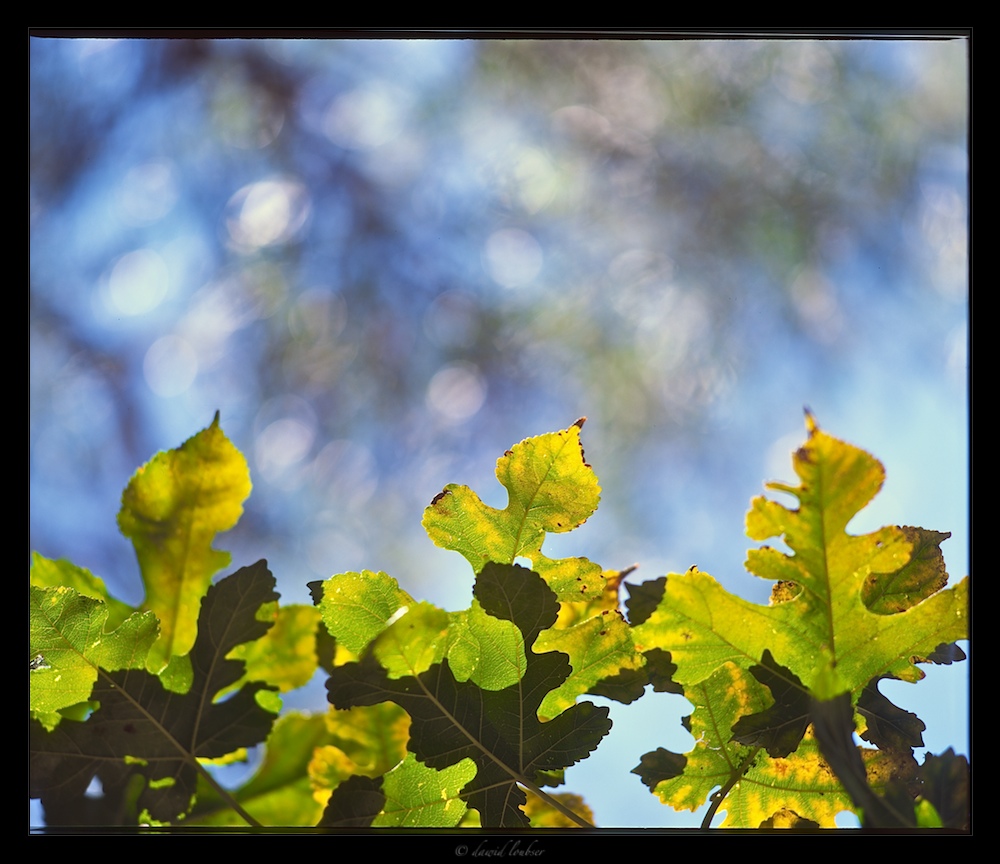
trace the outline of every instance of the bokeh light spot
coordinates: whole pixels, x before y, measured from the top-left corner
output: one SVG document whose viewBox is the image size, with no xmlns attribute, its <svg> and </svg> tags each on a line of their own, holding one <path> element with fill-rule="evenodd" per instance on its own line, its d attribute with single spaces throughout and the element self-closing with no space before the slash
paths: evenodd
<svg viewBox="0 0 1000 864">
<path fill-rule="evenodd" d="M 161 256 L 151 249 L 140 249 L 123 255 L 114 265 L 107 279 L 106 302 L 111 312 L 132 316 L 145 314 L 155 309 L 167 295 L 169 284 L 169 276 L 167 267 Z"/>
<path fill-rule="evenodd" d="M 528 232 L 518 229 L 503 229 L 492 234 L 487 241 L 484 254 L 484 263 L 487 271 L 496 283 L 506 288 L 518 288 L 529 284 L 535 280 L 541 270 L 543 263 L 543 252 L 536 239 Z"/>
<path fill-rule="evenodd" d="M 197 353 L 190 343 L 184 338 L 174 335 L 167 335 L 154 342 L 145 355 L 143 366 L 144 375 L 149 388 L 160 397 L 168 398 L 182 394 L 190 388 L 197 376 L 199 365 Z"/>
<path fill-rule="evenodd" d="M 261 247 L 287 242 L 295 235 L 305 222 L 310 210 L 310 198 L 304 186 L 295 180 L 282 179 L 261 181 L 244 187 L 232 196 L 228 204 L 227 228 L 233 241 L 245 251 L 252 251 Z"/>
<path fill-rule="evenodd" d="M 475 364 L 460 363 L 447 366 L 438 371 L 432 378 L 427 391 L 427 405 L 447 423 L 459 424 L 468 420 L 480 410 L 486 398 L 486 384 Z"/>
<path fill-rule="evenodd" d="M 339 97 L 330 106 L 323 120 L 323 131 L 332 142 L 349 149 L 368 150 L 381 146 L 397 138 L 405 125 L 407 106 L 404 94 L 396 89 L 382 84 L 372 84 L 351 91 Z"/>
</svg>

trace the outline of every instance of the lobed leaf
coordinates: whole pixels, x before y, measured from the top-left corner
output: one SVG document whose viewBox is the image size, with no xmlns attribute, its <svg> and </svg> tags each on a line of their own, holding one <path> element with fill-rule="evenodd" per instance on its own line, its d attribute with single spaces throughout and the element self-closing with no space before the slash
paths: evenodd
<svg viewBox="0 0 1000 864">
<path fill-rule="evenodd" d="M 661 602 L 633 634 L 642 651 L 658 646 L 668 650 L 678 667 L 677 680 L 686 685 L 701 682 L 729 661 L 746 668 L 762 660 L 764 649 L 812 689 L 828 673 L 856 698 L 871 679 L 888 675 L 913 682 L 924 676 L 914 665 L 929 658 L 941 644 L 967 637 L 968 582 L 932 593 L 925 580 L 920 601 L 892 614 L 881 614 L 865 606 L 865 587 L 876 573 L 881 584 L 897 583 L 896 574 L 913 570 L 915 560 L 927 555 L 925 542 L 914 548 L 913 535 L 893 527 L 858 537 L 845 533 L 846 525 L 879 489 L 883 475 L 880 464 L 866 453 L 822 433 L 809 418 L 810 440 L 795 454 L 794 463 L 802 485 L 794 487 L 772 482 L 769 487 L 796 495 L 800 505 L 795 511 L 763 498 L 756 498 L 747 519 L 748 535 L 759 540 L 780 534 L 793 552 L 790 556 L 767 547 L 748 553 L 747 568 L 756 575 L 797 586 L 794 590 L 783 589 L 783 600 L 765 608 L 728 594 L 713 578 L 692 568 L 685 576 L 669 575 Z"/>
<path fill-rule="evenodd" d="M 463 786 L 460 796 L 479 811 L 484 827 L 527 827 L 528 821 L 521 808 L 526 799 L 518 783 L 537 788 L 547 772 L 559 771 L 587 756 L 610 729 L 607 709 L 584 703 L 573 706 L 546 724 L 539 720 L 538 709 L 547 693 L 564 682 L 571 672 L 566 656 L 558 651 L 539 654 L 529 650 L 513 684 L 501 690 L 486 690 L 471 681 L 458 681 L 447 658 L 423 668 L 424 664 L 415 665 L 410 676 L 391 674 L 378 660 L 382 643 L 400 644 L 406 615 L 380 636 L 362 660 L 336 668 L 327 685 L 330 702 L 337 708 L 395 702 L 411 716 L 409 749 L 428 767 L 441 770 L 470 758 L 476 766 L 476 775 Z M 520 567 L 488 563 L 477 580 L 475 593 L 486 615 L 512 621 L 520 631 L 525 645 L 533 645 L 540 631 L 554 623 L 559 608 L 553 593 L 537 575 Z M 405 651 L 397 651 L 397 658 L 411 656 Z"/>
<path fill-rule="evenodd" d="M 60 711 L 91 699 L 99 668 L 111 671 L 143 667 L 148 653 L 158 634 L 157 620 L 152 613 L 133 613 L 112 632 L 105 632 L 110 610 L 105 602 L 79 593 L 71 587 L 40 588 L 33 585 L 29 588 L 29 652 L 31 659 L 29 682 L 29 711 L 50 730 L 58 723 Z"/>
<path fill-rule="evenodd" d="M 154 820 L 170 822 L 185 815 L 191 807 L 200 768 L 197 760 L 218 758 L 264 741 L 274 721 L 274 713 L 259 704 L 269 688 L 259 684 L 246 685 L 223 702 L 213 703 L 213 698 L 244 676 L 244 663 L 224 658 L 236 645 L 259 638 L 271 626 L 256 617 L 261 605 L 275 601 L 274 580 L 264 561 L 240 570 L 208 589 L 198 621 L 198 638 L 191 655 L 193 682 L 190 692 L 182 695 L 166 690 L 158 678 L 141 669 L 108 670 L 95 666 L 97 682 L 90 697 L 101 705 L 84 723 L 64 721 L 51 733 L 32 721 L 30 795 L 46 802 L 81 796 L 94 776 L 105 771 L 117 782 L 130 773 L 142 774 L 147 783 L 137 802 Z"/>
<path fill-rule="evenodd" d="M 889 821 L 901 779 L 911 773 L 911 748 L 919 743 L 922 723 L 878 694 L 875 685 L 883 676 L 915 681 L 923 677 L 917 662 L 950 662 L 965 656 L 953 643 L 968 636 L 968 579 L 949 589 L 939 546 L 949 535 L 916 528 L 887 527 L 860 537 L 846 533 L 847 525 L 881 488 L 885 470 L 870 454 L 824 434 L 807 413 L 808 442 L 792 456 L 799 486 L 770 482 L 767 488 L 795 496 L 799 506 L 793 509 L 759 496 L 747 516 L 747 534 L 757 541 L 779 536 L 791 551 L 790 555 L 767 546 L 748 552 L 747 569 L 775 582 L 770 606 L 760 606 L 729 594 L 714 578 L 696 569 L 636 588 L 629 603 L 635 645 L 649 656 L 662 649 L 676 667 L 670 677 L 697 706 L 690 722 L 700 743 L 683 759 L 649 753 L 636 772 L 674 807 L 696 809 L 713 786 L 722 785 L 727 825 L 754 827 L 786 811 L 821 825 L 830 825 L 837 810 L 859 808 L 823 759 L 809 730 L 819 706 L 843 692 L 862 717 L 864 736 L 883 751 L 857 750 L 850 739 L 855 729 L 841 730 L 839 755 L 869 807 L 878 808 Z"/>
<path fill-rule="evenodd" d="M 729 731 L 741 717 L 765 711 L 769 700 L 764 689 L 751 675 L 733 664 L 728 664 L 708 679 L 684 693 L 695 706 L 689 730 L 697 742 L 693 750 L 683 756 L 662 749 L 645 755 L 634 771 L 664 803 L 680 810 L 695 811 L 705 804 L 714 789 L 721 787 L 722 802 L 717 809 L 727 814 L 720 827 L 759 827 L 775 818 L 786 821 L 786 811 L 823 827 L 834 827 L 837 813 L 855 809 L 851 798 L 822 757 L 811 733 L 804 735 L 794 752 L 779 758 L 769 758 L 761 745 L 748 746 L 734 739 Z M 893 758 L 874 751 L 857 749 L 858 760 L 867 766 L 872 784 L 881 789 L 893 775 Z"/>
<path fill-rule="evenodd" d="M 519 557 L 525 557 L 556 592 L 561 601 L 600 597 L 604 584 L 601 567 L 583 558 L 550 559 L 540 553 L 546 534 L 568 532 L 585 522 L 596 510 L 600 497 L 600 488 L 593 470 L 585 461 L 579 435 L 584 419 L 565 430 L 524 440 L 505 453 L 497 462 L 496 477 L 508 492 L 508 505 L 502 510 L 489 507 L 469 487 L 451 484 L 435 497 L 424 513 L 423 524 L 434 544 L 463 554 L 477 574 L 487 562 L 511 564 Z"/>
<path fill-rule="evenodd" d="M 143 608 L 152 611 L 160 622 L 160 639 L 149 653 L 146 666 L 156 673 L 174 657 L 187 654 L 195 643 L 199 604 L 216 572 L 230 564 L 230 555 L 211 547 L 216 535 L 233 527 L 242 513 L 242 503 L 250 493 L 251 485 L 246 459 L 221 431 L 218 412 L 211 425 L 174 450 L 160 453 L 136 472 L 123 493 L 118 521 L 121 532 L 133 541 L 146 591 Z"/>
</svg>

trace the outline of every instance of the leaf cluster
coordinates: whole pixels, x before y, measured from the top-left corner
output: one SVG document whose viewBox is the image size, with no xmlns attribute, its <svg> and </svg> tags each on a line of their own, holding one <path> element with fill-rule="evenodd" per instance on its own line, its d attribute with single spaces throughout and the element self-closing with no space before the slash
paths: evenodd
<svg viewBox="0 0 1000 864">
<path fill-rule="evenodd" d="M 750 551 L 746 568 L 773 583 L 771 603 L 764 607 L 735 597 L 697 568 L 636 585 L 584 558 L 550 558 L 542 551 L 547 535 L 577 528 L 597 509 L 601 490 L 579 442 L 582 423 L 518 443 L 498 460 L 496 476 L 509 495 L 506 508 L 490 508 L 468 487 L 449 484 L 426 508 L 422 522 L 432 541 L 465 557 L 474 578 L 469 608 L 451 612 L 414 599 L 386 573 L 344 572 L 310 585 L 314 606 L 280 606 L 274 578 L 263 560 L 212 583 L 230 557 L 211 544 L 237 521 L 250 488 L 248 465 L 214 422 L 176 450 L 158 454 L 135 474 L 124 493 L 118 526 L 134 544 L 147 598 L 135 609 L 110 596 L 100 578 L 68 562 L 34 556 L 30 574 L 30 796 L 41 800 L 49 825 L 157 824 L 354 827 L 591 827 L 595 817 L 580 797 L 557 790 L 573 765 L 588 757 L 611 730 L 608 708 L 583 699 L 588 693 L 630 704 L 647 688 L 683 694 L 695 707 L 684 723 L 697 742 L 686 755 L 660 749 L 642 756 L 634 772 L 664 803 L 683 811 L 709 806 L 704 825 L 724 810 L 723 827 L 828 827 L 843 809 L 858 812 L 867 827 L 968 827 L 968 762 L 950 751 L 917 765 L 912 748 L 922 746 L 923 723 L 878 692 L 881 679 L 920 680 L 920 665 L 965 659 L 956 642 L 967 638 L 968 579 L 950 588 L 939 544 L 949 535 L 918 528 L 889 527 L 856 537 L 845 528 L 882 486 L 884 469 L 871 455 L 826 435 L 807 414 L 808 441 L 793 456 L 798 485 L 768 484 L 799 501 L 794 509 L 760 496 L 746 518 L 751 540 L 782 539 L 787 551 L 765 546 Z M 306 684 L 319 668 L 325 676 L 330 709 L 324 714 L 280 713 L 280 694 Z M 256 773 L 236 788 L 225 788 L 214 766 L 244 759 L 251 747 L 262 752 Z"/>
</svg>

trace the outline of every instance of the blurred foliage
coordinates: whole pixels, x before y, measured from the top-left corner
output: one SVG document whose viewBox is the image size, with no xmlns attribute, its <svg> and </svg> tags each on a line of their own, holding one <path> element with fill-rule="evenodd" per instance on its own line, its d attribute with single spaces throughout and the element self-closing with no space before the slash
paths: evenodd
<svg viewBox="0 0 1000 864">
<path fill-rule="evenodd" d="M 641 475 L 640 460 L 682 444 L 693 464 L 706 457 L 713 415 L 740 412 L 739 384 L 754 375 L 802 407 L 795 382 L 848 357 L 864 328 L 885 326 L 879 304 L 905 301 L 930 328 L 900 361 L 920 366 L 962 317 L 965 288 L 965 54 L 962 41 L 524 41 L 74 40 L 33 38 L 30 45 L 30 296 L 32 547 L 46 550 L 71 522 L 88 535 L 78 502 L 98 490 L 112 501 L 121 473 L 219 410 L 267 493 L 256 496 L 234 542 L 324 575 L 354 566 L 390 567 L 409 552 L 399 524 L 452 478 L 479 482 L 483 454 L 586 413 L 608 477 Z M 107 562 L 103 573 L 128 572 L 127 551 L 97 530 L 78 541 L 102 546 L 73 558 Z M 762 353 L 789 358 L 778 374 L 763 370 Z M 378 488 L 378 524 L 362 514 Z"/>
</svg>

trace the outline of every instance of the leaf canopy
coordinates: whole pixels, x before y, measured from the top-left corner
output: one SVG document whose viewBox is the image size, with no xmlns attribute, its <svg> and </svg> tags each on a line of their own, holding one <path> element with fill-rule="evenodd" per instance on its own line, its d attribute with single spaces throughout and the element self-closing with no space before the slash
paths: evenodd
<svg viewBox="0 0 1000 864">
<path fill-rule="evenodd" d="M 411 717 L 409 750 L 426 766 L 440 771 L 470 758 L 477 772 L 461 789 L 461 797 L 479 811 L 484 827 L 528 827 L 529 821 L 522 808 L 526 799 L 518 783 L 535 788 L 546 780 L 546 772 L 558 772 L 590 754 L 610 728 L 607 709 L 587 703 L 576 704 L 548 722 L 540 722 L 537 711 L 547 693 L 561 684 L 571 672 L 566 655 L 556 651 L 538 655 L 531 650 L 510 658 L 517 665 L 514 683 L 502 689 L 487 690 L 470 680 L 458 681 L 447 657 L 430 664 L 424 654 L 410 655 L 399 635 L 409 616 L 408 612 L 378 637 L 363 660 L 336 668 L 327 683 L 330 701 L 337 709 L 392 701 L 404 708 Z M 559 609 L 554 594 L 538 575 L 516 565 L 504 565 L 487 563 L 476 581 L 475 595 L 487 616 L 515 623 L 526 647 L 534 644 L 540 632 L 554 623 Z M 401 663 L 414 656 L 410 675 L 389 671 L 380 659 L 388 654 Z"/>
<path fill-rule="evenodd" d="M 32 720 L 30 733 L 31 757 L 31 795 L 43 801 L 81 795 L 97 774 L 119 786 L 131 772 L 141 774 L 147 782 L 138 802 L 157 821 L 174 821 L 190 810 L 200 768 L 198 760 L 222 757 L 265 740 L 275 719 L 274 713 L 260 705 L 262 694 L 271 689 L 259 683 L 248 684 L 224 701 L 216 703 L 214 697 L 244 676 L 244 663 L 225 657 L 236 645 L 259 638 L 270 625 L 257 619 L 259 607 L 277 599 L 271 574 L 263 561 L 235 573 L 208 589 L 199 618 L 199 635 L 192 654 L 193 684 L 190 692 L 182 695 L 166 690 L 158 678 L 142 669 L 106 670 L 91 660 L 97 680 L 90 697 L 100 705 L 84 724 L 65 720 L 51 733 Z M 65 629 L 75 629 L 71 621 Z"/>
<path fill-rule="evenodd" d="M 757 541 L 781 536 L 791 554 L 767 546 L 748 552 L 747 570 L 775 582 L 770 606 L 754 604 L 730 594 L 716 580 L 694 568 L 647 585 L 636 593 L 634 639 L 640 651 L 667 650 L 676 669 L 672 678 L 699 707 L 691 722 L 704 729 L 705 740 L 690 755 L 682 776 L 668 780 L 646 765 L 644 781 L 675 806 L 701 805 L 712 784 L 733 773 L 746 747 L 764 749 L 745 777 L 801 770 L 819 777 L 825 770 L 809 732 L 811 699 L 826 700 L 846 691 L 860 713 L 860 731 L 871 740 L 898 743 L 914 739 L 878 731 L 900 716 L 897 709 L 875 691 L 873 682 L 888 676 L 914 682 L 923 677 L 916 663 L 947 660 L 962 654 L 952 642 L 968 637 L 968 579 L 949 589 L 939 545 L 948 535 L 922 529 L 887 527 L 860 537 L 847 533 L 848 524 L 882 487 L 885 470 L 870 454 L 823 433 L 807 413 L 808 440 L 792 457 L 799 484 L 768 483 L 767 488 L 794 496 L 799 506 L 793 509 L 763 497 L 755 498 L 747 518 L 747 535 Z M 797 803 L 772 794 L 751 805 L 746 798 L 749 780 L 739 780 L 722 806 L 730 811 L 726 823 L 753 827 L 785 808 L 822 825 L 832 824 L 831 802 L 851 802 L 821 787 L 824 808 L 808 804 L 809 792 Z M 898 774 L 911 757 L 895 749 L 873 756 L 866 750 L 869 774 L 875 758 Z M 651 766 L 663 761 L 649 754 Z M 692 786 L 692 777 L 707 778 Z"/>
</svg>

